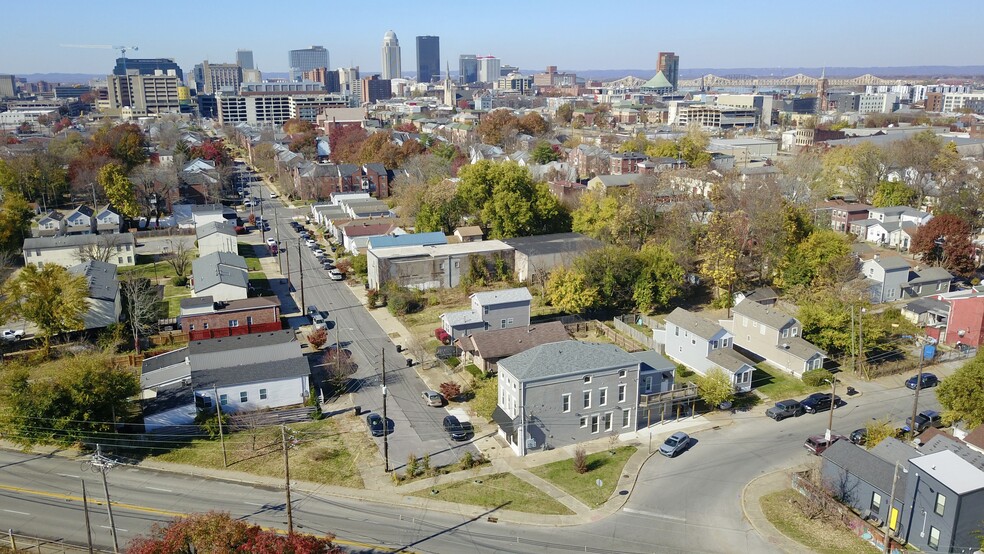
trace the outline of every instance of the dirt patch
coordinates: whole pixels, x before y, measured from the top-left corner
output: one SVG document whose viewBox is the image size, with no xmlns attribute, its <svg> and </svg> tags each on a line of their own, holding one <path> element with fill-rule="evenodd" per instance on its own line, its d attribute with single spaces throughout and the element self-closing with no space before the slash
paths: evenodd
<svg viewBox="0 0 984 554">
<path fill-rule="evenodd" d="M 861 539 L 836 519 L 808 518 L 805 512 L 806 498 L 792 489 L 786 489 L 763 496 L 760 500 L 761 506 L 766 517 L 781 533 L 814 551 L 823 554 L 866 554 L 879 551 L 871 544 Z"/>
</svg>

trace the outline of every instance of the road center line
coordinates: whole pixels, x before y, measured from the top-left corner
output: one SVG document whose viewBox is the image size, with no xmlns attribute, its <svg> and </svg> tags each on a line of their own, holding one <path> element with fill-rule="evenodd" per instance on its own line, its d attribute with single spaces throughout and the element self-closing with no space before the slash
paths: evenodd
<svg viewBox="0 0 984 554">
<path fill-rule="evenodd" d="M 172 490 L 168 489 L 153 487 L 148 486 L 144 488 L 146 488 L 152 490 L 164 492 L 173 492 Z"/>
<path fill-rule="evenodd" d="M 261 507 L 267 506 L 264 504 L 257 503 L 251 502 L 245 502 L 244 500 L 244 504 Z"/>
<path fill-rule="evenodd" d="M 3 511 L 5 512 L 17 514 L 21 515 L 30 516 L 30 514 L 25 512 L 16 511 L 14 510 L 4 509 Z"/>
<path fill-rule="evenodd" d="M 120 528 L 116 528 L 117 531 L 125 532 L 129 532 L 128 530 Z M 110 529 L 110 527 L 105 525 L 103 525 L 99 527 L 101 527 L 106 529 Z"/>
<path fill-rule="evenodd" d="M 80 477 L 81 476 L 68 474 L 61 473 L 57 473 L 57 475 L 65 477 L 79 479 Z"/>
<path fill-rule="evenodd" d="M 623 512 L 655 518 L 668 520 L 672 521 L 683 522 L 687 522 L 686 518 L 661 514 L 656 513 L 642 510 L 638 510 L 630 508 L 623 508 Z"/>
</svg>

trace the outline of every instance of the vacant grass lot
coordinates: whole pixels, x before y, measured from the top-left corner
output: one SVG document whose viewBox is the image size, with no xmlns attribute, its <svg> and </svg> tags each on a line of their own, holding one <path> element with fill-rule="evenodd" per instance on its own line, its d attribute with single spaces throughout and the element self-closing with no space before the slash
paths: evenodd
<svg viewBox="0 0 984 554">
<path fill-rule="evenodd" d="M 122 266 L 118 267 L 118 275 L 132 274 L 136 277 L 152 279 L 156 278 L 163 279 L 169 279 L 176 276 L 176 272 L 172 266 L 162 259 L 154 263 L 155 256 L 149 255 L 137 254 L 135 257 L 135 266 Z M 190 255 L 190 259 L 197 259 L 197 250 L 193 250 Z"/>
<path fill-rule="evenodd" d="M 567 492 L 592 508 L 598 507 L 608 500 L 614 491 L 624 465 L 637 449 L 632 446 L 624 446 L 616 449 L 614 455 L 607 450 L 586 456 L 588 471 L 582 475 L 575 472 L 572 459 L 567 459 L 531 468 L 531 472 Z M 603 484 L 600 488 L 596 483 L 599 478 Z"/>
<path fill-rule="evenodd" d="M 297 443 L 290 449 L 290 470 L 292 479 L 356 488 L 362 488 L 364 484 L 357 468 L 357 460 L 353 453 L 362 451 L 366 446 L 355 433 L 340 433 L 336 421 L 329 419 L 288 425 Z M 280 426 L 274 426 L 226 434 L 225 441 L 229 464 L 228 469 L 272 477 L 283 477 L 284 471 Z M 221 443 L 216 440 L 201 439 L 193 440 L 186 446 L 155 455 L 150 459 L 217 469 L 223 468 Z"/>
<path fill-rule="evenodd" d="M 474 479 L 469 479 L 432 487 L 438 492 L 433 495 L 430 488 L 413 493 L 414 497 L 435 498 L 443 501 L 474 505 L 489 508 L 500 508 L 521 512 L 552 515 L 570 515 L 574 513 L 563 505 L 532 485 L 510 474 L 500 473 Z"/>
<path fill-rule="evenodd" d="M 823 554 L 865 554 L 879 551 L 873 545 L 861 539 L 839 522 L 810 519 L 805 516 L 801 507 L 806 498 L 790 488 L 761 497 L 760 502 L 765 516 L 778 530 L 788 537 L 802 544 L 811 551 Z"/>
<path fill-rule="evenodd" d="M 755 390 L 775 401 L 781 400 L 792 397 L 805 395 L 825 389 L 827 387 L 812 387 L 807 385 L 800 379 L 762 362 L 757 365 L 752 377 L 752 385 Z"/>
<path fill-rule="evenodd" d="M 255 271 L 259 271 L 261 267 L 256 248 L 265 248 L 265 246 L 255 246 L 255 245 L 239 243 L 238 246 L 238 252 L 240 256 L 244 257 L 247 265 L 247 270 L 251 272 Z"/>
</svg>

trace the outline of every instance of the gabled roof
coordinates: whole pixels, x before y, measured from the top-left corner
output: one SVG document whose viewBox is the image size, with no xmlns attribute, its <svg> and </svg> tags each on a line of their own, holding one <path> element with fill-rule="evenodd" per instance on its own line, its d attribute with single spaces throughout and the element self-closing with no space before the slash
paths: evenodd
<svg viewBox="0 0 984 554">
<path fill-rule="evenodd" d="M 638 174 L 622 174 L 618 175 L 598 175 L 591 180 L 597 179 L 600 182 L 606 187 L 620 187 L 629 186 L 635 184 L 642 176 Z"/>
<path fill-rule="evenodd" d="M 464 237 L 483 237 L 483 232 L 480 226 L 465 226 L 463 227 L 459 227 L 455 229 L 455 234 Z"/>
<path fill-rule="evenodd" d="M 502 241 L 511 246 L 518 252 L 531 256 L 574 252 L 581 253 L 602 248 L 604 243 L 579 233 L 572 232 L 568 233 L 561 233 L 506 239 Z"/>
<path fill-rule="evenodd" d="M 821 455 L 824 460 L 831 463 L 871 485 L 883 492 L 890 491 L 896 467 L 894 463 L 890 463 L 874 455 L 863 448 L 853 444 L 846 440 L 838 440 L 828 447 Z M 904 472 L 898 471 L 899 479 L 905 479 Z M 905 490 L 904 485 L 900 490 Z"/>
<path fill-rule="evenodd" d="M 448 312 L 441 314 L 442 320 L 452 327 L 455 327 L 482 322 L 481 315 L 472 310 L 460 310 L 462 311 Z"/>
<path fill-rule="evenodd" d="M 746 299 L 736 305 L 733 309 L 734 314 L 741 315 L 766 326 L 775 329 L 781 329 L 795 319 L 791 315 L 771 306 L 766 306 L 750 300 Z"/>
<path fill-rule="evenodd" d="M 220 283 L 224 283 L 245 289 L 248 285 L 247 266 L 244 257 L 228 252 L 220 251 L 192 261 L 192 274 L 194 278 L 194 289 L 196 293 L 204 291 Z"/>
<path fill-rule="evenodd" d="M 495 360 L 514 355 L 539 345 L 567 340 L 569 336 L 563 323 L 556 321 L 546 323 L 500 330 L 479 331 L 459 339 L 462 350 L 478 353 L 484 360 Z"/>
<path fill-rule="evenodd" d="M 639 360 L 615 345 L 596 343 L 588 343 L 571 340 L 540 345 L 498 362 L 500 370 L 505 370 L 521 381 L 534 381 L 567 374 L 578 374 L 633 366 L 638 367 Z"/>
<path fill-rule="evenodd" d="M 90 218 L 93 217 L 94 213 L 93 209 L 86 205 L 80 205 L 68 215 L 69 218 L 77 214 L 81 214 L 86 216 Z"/>
<path fill-rule="evenodd" d="M 887 437 L 870 449 L 871 453 L 885 461 L 894 464 L 898 462 L 904 465 L 905 461 L 924 455 L 915 448 L 893 437 Z"/>
<path fill-rule="evenodd" d="M 676 364 L 654 350 L 643 350 L 645 351 L 633 352 L 628 353 L 643 363 L 639 371 L 675 371 Z"/>
<path fill-rule="evenodd" d="M 113 264 L 95 260 L 92 260 L 73 266 L 67 270 L 74 275 L 81 275 L 86 278 L 89 291 L 88 296 L 93 299 L 111 301 L 115 301 L 119 291 L 119 283 L 117 279 L 117 267 Z"/>
<path fill-rule="evenodd" d="M 56 210 L 52 210 L 44 214 L 40 218 L 39 216 L 38 222 L 44 221 L 46 219 L 50 219 L 56 221 L 60 221 L 64 219 L 65 215 L 60 211 Z"/>
<path fill-rule="evenodd" d="M 229 236 L 236 237 L 234 226 L 226 223 L 210 222 L 204 225 L 196 227 L 196 238 L 199 240 L 214 234 L 219 234 Z"/>
<path fill-rule="evenodd" d="M 979 470 L 984 471 L 984 454 L 976 450 L 971 448 L 962 441 L 946 434 L 941 433 L 929 439 L 920 447 L 920 451 L 925 455 L 931 454 L 945 450 L 952 452 Z"/>
<path fill-rule="evenodd" d="M 35 237 L 24 239 L 23 249 L 52 249 L 71 248 L 98 244 L 100 240 L 107 240 L 104 235 L 99 235 L 90 234 L 86 235 L 70 235 L 50 237 Z M 134 235 L 128 233 L 120 233 L 112 236 L 112 245 L 135 245 Z"/>
<path fill-rule="evenodd" d="M 527 287 L 519 287 L 510 289 L 488 291 L 473 293 L 470 297 L 473 301 L 477 301 L 481 305 L 485 306 L 505 303 L 522 302 L 531 302 L 532 296 Z"/>
<path fill-rule="evenodd" d="M 734 373 L 746 367 L 755 368 L 755 363 L 731 348 L 718 348 L 711 351 L 707 356 L 708 360 L 725 369 Z"/>
<path fill-rule="evenodd" d="M 362 222 L 356 222 L 345 226 L 342 231 L 342 233 L 350 238 L 379 236 L 386 235 L 394 230 L 396 225 L 389 223 L 373 224 Z"/>
<path fill-rule="evenodd" d="M 953 275 L 941 267 L 928 267 L 914 271 L 916 277 L 907 282 L 910 286 L 944 281 L 948 282 L 953 279 Z"/>
<path fill-rule="evenodd" d="M 683 308 L 678 307 L 665 317 L 665 321 L 684 329 L 689 332 L 706 340 L 709 340 L 719 333 L 724 330 L 721 326 Z"/>
<path fill-rule="evenodd" d="M 192 370 L 191 375 L 192 387 L 196 390 L 209 389 L 213 387 L 224 387 L 242 384 L 292 379 L 310 375 L 310 367 L 306 358 L 300 357 L 281 361 L 250 363 L 235 366 L 201 370 Z M 297 402 L 301 403 L 302 399 L 299 392 Z"/>
<path fill-rule="evenodd" d="M 890 256 L 881 256 L 865 261 L 877 264 L 885 271 L 909 270 L 911 265 L 899 256 L 892 255 Z"/>
<path fill-rule="evenodd" d="M 780 342 L 775 348 L 790 354 L 806 362 L 818 354 L 826 358 L 826 353 L 808 341 L 798 336 L 794 337 L 780 338 Z"/>
<path fill-rule="evenodd" d="M 919 298 L 910 302 L 905 305 L 905 310 L 916 314 L 920 314 L 932 312 L 936 312 L 945 315 L 949 313 L 950 305 L 946 302 L 932 298 Z"/>
</svg>

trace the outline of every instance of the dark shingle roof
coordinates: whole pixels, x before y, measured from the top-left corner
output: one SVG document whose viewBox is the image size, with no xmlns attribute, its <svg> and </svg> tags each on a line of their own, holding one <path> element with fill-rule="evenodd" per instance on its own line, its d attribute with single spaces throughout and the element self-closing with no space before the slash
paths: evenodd
<svg viewBox="0 0 984 554">
<path fill-rule="evenodd" d="M 712 350 L 706 358 L 719 366 L 732 372 L 739 371 L 744 366 L 755 367 L 755 363 L 736 351 L 730 348 L 720 348 Z"/>
<path fill-rule="evenodd" d="M 604 244 L 599 241 L 578 233 L 571 232 L 506 239 L 502 241 L 511 246 L 518 252 L 531 256 L 574 252 L 581 253 L 602 248 Z"/>
<path fill-rule="evenodd" d="M 203 389 L 241 384 L 280 380 L 305 376 L 310 374 L 310 367 L 306 358 L 300 357 L 273 362 L 263 362 L 200 370 L 193 370 L 191 374 L 192 388 L 197 389 Z M 298 404 L 302 400 L 298 392 Z"/>
<path fill-rule="evenodd" d="M 95 260 L 91 260 L 67 269 L 71 274 L 85 276 L 89 291 L 89 298 L 112 301 L 116 299 L 119 289 L 119 283 L 117 279 L 117 267 L 113 264 Z"/>
<path fill-rule="evenodd" d="M 483 331 L 464 337 L 460 341 L 464 350 L 477 351 L 483 359 L 489 360 L 498 359 L 514 355 L 539 345 L 567 340 L 569 336 L 563 323 L 555 321 L 546 323 L 508 329 Z"/>
<path fill-rule="evenodd" d="M 794 318 L 790 315 L 773 307 L 763 305 L 746 299 L 738 304 L 733 308 L 733 313 L 746 317 L 751 320 L 758 322 L 774 329 L 781 329 Z"/>
<path fill-rule="evenodd" d="M 886 461 L 872 454 L 861 447 L 855 445 L 846 440 L 839 440 L 830 446 L 821 454 L 822 458 L 855 476 L 883 492 L 887 492 L 891 489 L 895 464 Z M 899 471 L 899 480 L 904 479 L 904 472 Z M 900 490 L 906 490 L 903 485 Z"/>
</svg>

